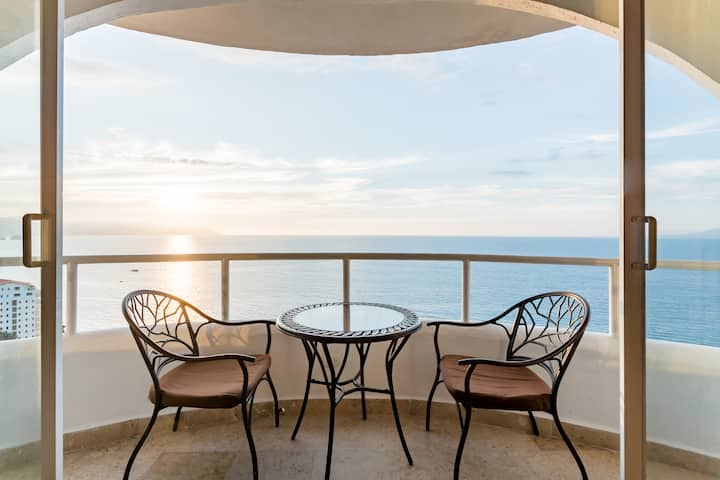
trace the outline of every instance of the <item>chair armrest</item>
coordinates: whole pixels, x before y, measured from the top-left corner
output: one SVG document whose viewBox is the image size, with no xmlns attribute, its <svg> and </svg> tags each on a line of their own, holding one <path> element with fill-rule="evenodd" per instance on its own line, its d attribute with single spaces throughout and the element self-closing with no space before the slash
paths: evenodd
<svg viewBox="0 0 720 480">
<path fill-rule="evenodd" d="M 210 323 L 224 326 L 235 327 L 242 326 L 261 325 L 265 325 L 266 335 L 266 343 L 265 354 L 269 354 L 272 342 L 272 337 L 271 326 L 273 326 L 277 323 L 273 320 L 261 319 L 248 320 L 233 322 L 229 322 L 211 318 Z"/>
<path fill-rule="evenodd" d="M 257 320 L 232 321 L 224 321 L 216 319 L 213 319 L 212 323 L 227 326 L 237 326 L 260 325 L 260 324 L 269 326 L 273 326 L 276 322 L 273 320 L 255 319 Z"/>
<path fill-rule="evenodd" d="M 215 361 L 220 360 L 236 360 L 241 363 L 246 361 L 249 362 L 255 362 L 256 357 L 250 355 L 238 353 L 230 353 L 207 355 L 200 355 L 196 356 L 192 355 L 185 355 L 173 353 L 168 351 L 163 351 L 163 355 L 178 361 L 189 362 Z"/>
<path fill-rule="evenodd" d="M 433 321 L 425 323 L 429 327 L 451 326 L 456 327 L 470 327 L 485 326 L 489 324 L 496 324 L 497 317 L 489 320 L 481 322 L 471 322 L 449 321 Z"/>
<path fill-rule="evenodd" d="M 481 322 L 465 322 L 443 321 L 437 321 L 427 322 L 427 327 L 435 327 L 434 340 L 434 347 L 436 356 L 436 360 L 439 370 L 439 366 L 441 355 L 439 345 L 439 332 L 441 326 L 447 326 L 468 328 L 469 327 L 477 327 L 491 325 L 499 326 L 504 329 L 509 337 L 509 333 L 505 326 L 497 322 L 501 318 L 508 312 L 506 312 L 500 316 Z"/>
<path fill-rule="evenodd" d="M 526 367 L 538 364 L 543 362 L 545 358 L 539 357 L 541 358 L 518 361 L 509 361 L 480 358 L 467 358 L 459 360 L 458 364 L 462 366 L 469 365 L 486 365 L 508 367 Z"/>
</svg>

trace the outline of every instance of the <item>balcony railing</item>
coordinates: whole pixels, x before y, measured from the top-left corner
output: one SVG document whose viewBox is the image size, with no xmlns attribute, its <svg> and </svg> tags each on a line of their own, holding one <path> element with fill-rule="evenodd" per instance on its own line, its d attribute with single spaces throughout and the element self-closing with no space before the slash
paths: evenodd
<svg viewBox="0 0 720 480">
<path fill-rule="evenodd" d="M 67 303 L 66 308 L 66 333 L 73 336 L 77 331 L 78 293 L 79 266 L 83 265 L 141 263 L 186 262 L 220 262 L 221 317 L 225 320 L 229 319 L 230 301 L 230 263 L 247 261 L 342 261 L 343 302 L 350 302 L 351 262 L 358 261 L 420 261 L 457 262 L 462 265 L 461 320 L 465 322 L 471 321 L 470 303 L 471 265 L 476 262 L 597 267 L 608 268 L 609 333 L 612 337 L 618 333 L 619 305 L 619 260 L 612 258 L 524 256 L 508 255 L 430 253 L 322 253 L 225 253 L 102 255 L 65 256 L 62 261 L 66 266 Z M 720 271 L 720 261 L 663 260 L 658 262 L 658 268 L 684 270 Z M 13 267 L 22 266 L 21 257 L 0 257 L 0 267 Z"/>
<path fill-rule="evenodd" d="M 536 265 L 541 267 L 566 266 L 573 270 L 598 269 L 591 277 L 595 283 L 604 281 L 604 268 L 608 273 L 608 330 L 590 332 L 563 388 L 563 401 L 571 423 L 593 426 L 593 431 L 602 432 L 596 440 L 606 447 L 617 429 L 618 349 L 620 290 L 619 262 L 615 258 L 603 258 L 421 253 L 342 253 L 214 253 L 194 254 L 66 256 L 66 333 L 71 336 L 64 346 L 66 384 L 73 387 L 66 390 L 66 428 L 74 431 L 136 417 L 146 412 L 147 375 L 137 361 L 137 352 L 120 320 L 112 332 L 104 314 L 99 325 L 106 330 L 101 335 L 85 334 L 86 306 L 98 307 L 83 295 L 88 284 L 105 275 L 111 276 L 109 265 L 127 265 L 117 269 L 127 272 L 132 264 L 152 264 L 170 268 L 170 262 L 211 262 L 202 272 L 212 271 L 211 284 L 203 291 L 226 319 L 230 313 L 230 300 L 237 301 L 233 281 L 243 262 L 326 261 L 332 264 L 333 292 L 348 301 L 365 281 L 363 262 L 452 262 L 451 275 L 455 275 L 456 300 L 462 299 L 462 308 L 453 310 L 454 319 L 469 321 L 476 318 L 483 306 L 477 303 L 478 292 L 485 280 L 478 276 L 479 270 L 496 271 L 490 264 Z M 716 365 L 720 365 L 720 348 L 699 348 L 690 342 L 649 342 L 647 369 L 653 395 L 661 395 L 666 405 L 694 405 L 693 409 L 648 409 L 649 438 L 655 443 L 656 455 L 681 459 L 667 444 L 692 452 L 690 458 L 705 465 L 717 465 L 694 452 L 707 452 L 716 459 L 720 443 L 707 426 L 707 418 L 718 418 L 717 390 L 707 378 L 717 378 Z M 411 360 L 400 366 L 404 398 L 421 398 L 425 396 L 434 371 L 434 357 L 428 354 L 432 339 L 423 338 L 407 354 Z M 37 354 L 34 346 L 22 341 L 0 342 L 0 354 L 4 354 L 9 368 L 25 381 L 36 379 L 34 363 L 23 359 Z M 497 353 L 494 335 L 483 338 L 460 332 L 446 339 L 460 349 L 471 348 L 480 355 Z M 279 365 L 294 365 L 305 360 L 300 350 L 291 347 L 293 340 L 280 334 L 273 355 Z M 283 388 L 286 398 L 301 398 L 304 386 L 293 369 L 280 369 L 275 379 Z M 720 262 L 661 261 L 657 268 L 694 271 L 720 271 Z M 7 400 L 11 410 L 27 403 L 23 389 L 10 389 Z M 119 400 L 89 409 L 80 398 L 94 398 L 100 394 Z M 110 309 L 102 309 L 117 317 L 119 310 L 114 294 L 103 298 Z M 22 267 L 20 258 L 0 258 L 0 267 Z M 105 380 L 107 370 L 122 372 L 121 380 L 110 385 Z M 423 265 L 422 271 L 442 270 L 443 264 Z M 147 268 L 149 278 L 153 278 L 157 270 L 164 270 Z M 33 430 L 29 427 L 22 434 L 32 438 Z M 470 308 L 471 291 L 474 298 L 474 313 Z M 130 285 L 124 284 L 115 290 L 122 291 Z M 282 264 L 281 269 L 295 267 Z M 217 296 L 223 298 L 218 307 Z M 125 279 L 135 277 L 127 273 Z"/>
</svg>

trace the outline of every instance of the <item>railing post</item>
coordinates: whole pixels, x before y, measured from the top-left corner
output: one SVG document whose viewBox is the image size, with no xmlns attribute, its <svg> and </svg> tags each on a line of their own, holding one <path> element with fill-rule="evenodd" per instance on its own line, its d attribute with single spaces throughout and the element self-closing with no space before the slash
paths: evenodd
<svg viewBox="0 0 720 480">
<path fill-rule="evenodd" d="M 226 258 L 221 259 L 221 316 L 223 321 L 229 321 L 230 299 L 230 273 L 229 269 L 230 261 Z"/>
<path fill-rule="evenodd" d="M 66 266 L 67 303 L 66 306 L 66 311 L 65 334 L 69 335 L 73 335 L 77 333 L 77 318 L 78 296 L 78 271 L 79 265 L 69 261 Z"/>
<path fill-rule="evenodd" d="M 343 291 L 343 303 L 347 305 L 350 301 L 350 258 L 342 258 L 342 269 Z"/>
<path fill-rule="evenodd" d="M 619 276 L 619 265 L 616 263 L 608 267 L 608 289 L 609 308 L 608 312 L 609 316 L 608 322 L 609 334 L 612 336 L 617 336 L 619 331 L 620 299 Z"/>
<path fill-rule="evenodd" d="M 471 270 L 471 261 L 468 259 L 464 259 L 462 263 L 462 318 L 463 322 L 470 322 L 470 292 Z"/>
</svg>

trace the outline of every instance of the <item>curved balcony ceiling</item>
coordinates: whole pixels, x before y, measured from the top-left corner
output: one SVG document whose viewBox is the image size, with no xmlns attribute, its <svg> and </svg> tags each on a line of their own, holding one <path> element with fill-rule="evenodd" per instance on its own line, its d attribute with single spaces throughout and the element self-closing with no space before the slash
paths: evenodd
<svg viewBox="0 0 720 480">
<path fill-rule="evenodd" d="M 514 40 L 579 25 L 616 37 L 618 33 L 618 0 L 152 0 L 66 0 L 66 35 L 106 23 L 134 30 L 217 45 L 299 53 L 324 54 L 372 55 L 435 51 Z M 720 13 L 720 0 L 650 0 L 648 4 L 647 33 L 650 51 L 679 68 L 691 77 L 720 95 L 720 29 L 716 28 Z M 0 0 L 0 69 L 33 50 L 31 2 Z"/>
<path fill-rule="evenodd" d="M 412 53 L 442 50 L 514 40 L 569 27 L 567 23 L 522 12 L 461 2 L 441 2 L 419 1 L 406 2 L 386 1 L 297 1 L 274 0 L 270 1 L 252 1 L 234 4 L 155 13 L 121 19 L 113 24 L 134 30 L 226 46 L 298 53 L 366 55 Z"/>
</svg>

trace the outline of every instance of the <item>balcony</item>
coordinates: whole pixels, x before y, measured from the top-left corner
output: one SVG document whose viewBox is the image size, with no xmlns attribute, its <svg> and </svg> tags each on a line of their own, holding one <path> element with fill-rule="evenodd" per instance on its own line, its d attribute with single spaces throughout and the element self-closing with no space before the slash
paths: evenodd
<svg viewBox="0 0 720 480">
<path fill-rule="evenodd" d="M 338 297 L 323 300 L 371 300 L 353 297 L 354 268 L 375 262 L 395 262 L 399 265 L 428 261 L 432 268 L 455 266 L 458 276 L 459 321 L 478 321 L 474 267 L 490 264 L 580 268 L 607 275 L 607 305 L 591 305 L 598 317 L 584 338 L 560 391 L 559 411 L 588 468 L 591 478 L 616 478 L 618 470 L 619 389 L 618 316 L 618 260 L 605 258 L 413 253 L 205 253 L 199 254 L 66 256 L 66 305 L 64 353 L 64 411 L 66 447 L 66 478 L 97 478 L 98 472 L 117 479 L 151 409 L 146 395 L 149 378 L 119 312 L 119 297 L 84 294 L 83 275 L 86 269 L 120 266 L 126 271 L 161 265 L 172 268 L 199 263 L 214 272 L 215 283 L 201 287 L 217 295 L 218 316 L 229 320 L 242 310 L 243 292 L 234 287 L 233 277 L 249 262 L 291 262 L 304 265 L 325 264 L 336 276 Z M 424 432 L 424 406 L 435 369 L 431 328 L 414 335 L 396 363 L 395 378 L 403 422 L 416 465 L 408 468 L 396 438 L 386 399 L 371 399 L 369 420 L 362 422 L 357 400 L 344 401 L 338 411 L 334 478 L 448 478 L 459 434 L 457 414 L 451 398 L 442 388 L 438 390 L 432 431 Z M 720 413 L 718 389 L 705 379 L 717 376 L 720 354 L 714 347 L 655 340 L 648 341 L 648 395 L 662 395 L 676 416 L 669 418 L 666 411 L 648 410 L 649 478 L 712 478 L 720 474 L 720 437 L 703 424 Z M 307 362 L 300 342 L 275 331 L 273 339 L 273 375 L 285 414 L 277 431 L 267 417 L 269 394 L 265 388 L 259 389 L 254 425 L 262 478 L 286 478 L 291 471 L 296 478 L 321 478 L 327 433 L 326 394 L 322 388 L 312 389 L 308 417 L 296 442 L 289 439 L 304 387 L 304 376 L 297 373 Z M 134 471 L 138 478 L 250 478 L 249 457 L 237 413 L 199 410 L 184 414 L 179 432 L 171 432 L 172 417 L 163 417 L 140 455 Z M 547 418 L 539 418 L 541 437 L 531 436 L 527 415 L 490 411 L 475 416 L 463 468 L 464 478 L 475 478 L 479 471 L 486 478 L 577 478 L 576 466 Z M 2 429 L 15 428 L 10 438 L 23 440 L 23 444 L 1 445 L 0 462 L 9 478 L 32 478 L 32 467 L 23 467 L 24 458 L 32 456 L 36 406 L 23 404 L 23 392 L 11 391 L 2 398 L 7 409 L 27 418 L 26 424 L 0 419 Z M 458 350 L 496 358 L 500 352 L 502 339 L 496 332 L 479 329 L 460 334 L 447 331 L 441 342 Z M 29 361 L 37 344 L 31 339 L 0 342 L 5 378 L 21 376 L 34 380 L 36 365 Z M 205 351 L 261 351 L 262 330 L 250 330 L 242 336 L 206 338 Z M 719 262 L 660 261 L 661 270 L 720 271 Z M 101 323 L 115 327 L 88 331 L 85 310 L 88 303 L 107 305 Z M 381 356 L 377 352 L 369 358 L 369 383 L 385 384 Z M 18 266 L 19 258 L 0 258 L 0 267 Z"/>
<path fill-rule="evenodd" d="M 397 439 L 387 402 L 370 403 L 368 421 L 362 421 L 359 402 L 349 402 L 340 408 L 336 431 L 333 478 L 449 479 L 460 429 L 454 406 L 437 410 L 431 433 L 424 430 L 424 407 L 417 403 L 405 402 L 401 411 L 405 432 L 416 463 L 408 467 Z M 172 417 L 165 417 L 156 427 L 135 466 L 135 477 L 146 480 L 237 479 L 252 479 L 249 469 L 250 459 L 242 434 L 242 420 L 231 413 L 219 418 L 200 418 L 188 416 L 177 432 L 172 432 Z M 563 443 L 544 428 L 540 439 L 531 435 L 524 424 L 489 418 L 474 423 L 468 442 L 462 478 L 578 479 L 577 470 Z M 296 442 L 290 439 L 298 402 L 285 402 L 288 414 L 281 419 L 281 429 L 275 429 L 269 416 L 258 411 L 253 423 L 258 452 L 261 479 L 304 478 L 323 478 L 327 430 L 326 401 L 312 401 L 301 432 Z M 68 436 L 68 451 L 65 456 L 65 479 L 121 478 L 127 456 L 144 426 L 143 422 L 133 421 L 116 428 Z M 617 479 L 618 453 L 608 448 L 582 445 L 580 450 L 591 478 Z M 716 477 L 657 462 L 650 462 L 648 469 L 649 478 L 660 480 L 702 480 Z M 4 478 L 13 479 L 32 478 L 32 469 L 17 469 Z"/>
</svg>

